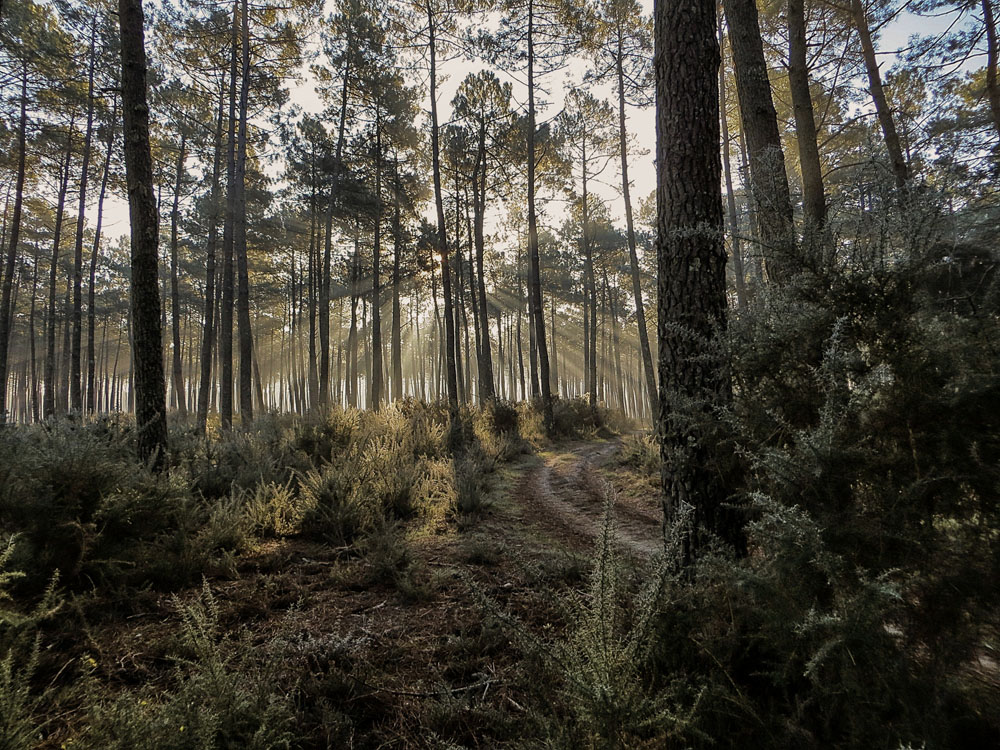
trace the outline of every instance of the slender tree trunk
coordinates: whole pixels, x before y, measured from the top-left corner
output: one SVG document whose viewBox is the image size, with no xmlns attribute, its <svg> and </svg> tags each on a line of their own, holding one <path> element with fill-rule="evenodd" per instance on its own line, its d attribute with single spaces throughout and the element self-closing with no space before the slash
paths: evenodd
<svg viewBox="0 0 1000 750">
<path fill-rule="evenodd" d="M 399 401 L 403 396 L 403 381 L 402 372 L 400 284 L 402 241 L 400 194 L 401 189 L 398 172 L 398 158 L 394 162 L 393 209 L 393 252 L 392 283 L 392 308 L 390 356 L 391 360 L 392 380 L 391 384 L 393 401 Z"/>
<path fill-rule="evenodd" d="M 241 423 L 246 425 L 253 420 L 253 392 L 252 388 L 253 340 L 249 302 L 249 288 L 247 246 L 247 215 L 245 182 L 247 155 L 247 136 L 248 102 L 250 79 L 250 42 L 248 0 L 242 0 L 242 11 L 241 15 L 242 35 L 241 49 L 242 55 L 241 86 L 240 91 L 235 193 L 234 250 L 236 256 L 238 281 L 237 296 L 237 309 L 240 358 L 239 381 L 239 392 Z"/>
<path fill-rule="evenodd" d="M 219 409 L 221 426 L 225 430 L 231 429 L 233 416 L 233 323 L 234 301 L 234 230 L 236 210 L 236 88 L 237 74 L 239 0 L 234 0 L 231 39 L 229 106 L 227 150 L 227 197 L 223 239 L 223 260 L 222 297 L 219 338 L 220 378 Z"/>
<path fill-rule="evenodd" d="M 527 132 L 528 174 L 528 243 L 529 265 L 529 290 L 530 308 L 538 360 L 544 424 L 547 431 L 553 428 L 550 372 L 550 366 L 546 342 L 544 312 L 542 306 L 539 249 L 535 200 L 535 168 L 536 164 L 535 131 L 536 127 L 534 65 L 534 0 L 528 0 L 527 54 L 528 74 L 528 128 Z"/>
<path fill-rule="evenodd" d="M 665 532 L 672 524 L 688 522 L 731 541 L 735 530 L 723 507 L 727 488 L 718 484 L 719 452 L 712 435 L 713 410 L 730 400 L 729 376 L 716 348 L 726 322 L 725 264 L 721 186 L 718 73 L 720 53 L 716 35 L 716 0 L 696 0 L 686 4 L 658 2 L 655 13 L 655 58 L 657 146 L 657 197 L 658 317 L 660 396 L 659 428 L 663 466 L 662 478 Z M 685 560 L 690 562 L 696 551 L 698 536 L 688 528 L 683 538 Z"/>
<path fill-rule="evenodd" d="M 73 297 L 70 390 L 70 409 L 74 411 L 82 411 L 84 407 L 82 389 L 82 286 L 83 250 L 87 192 L 93 132 L 94 92 L 94 75 L 96 62 L 95 47 L 97 24 L 97 14 L 95 13 L 92 23 L 89 55 L 87 113 L 80 178 L 75 249 L 73 272 Z"/>
<path fill-rule="evenodd" d="M 216 252 L 219 217 L 220 179 L 221 157 L 222 153 L 225 94 L 224 79 L 220 89 L 218 113 L 216 125 L 211 184 L 208 234 L 206 246 L 206 275 L 204 319 L 200 367 L 200 378 L 197 407 L 197 430 L 199 434 L 204 434 L 206 428 L 212 385 L 212 357 L 215 338 Z"/>
<path fill-rule="evenodd" d="M 990 106 L 994 128 L 1000 137 L 1000 84 L 998 84 L 998 46 L 996 20 L 992 0 L 981 0 L 987 44 L 986 81 L 986 91 Z"/>
<path fill-rule="evenodd" d="M 353 408 L 358 407 L 358 320 L 357 309 L 359 293 L 358 294 L 359 256 L 360 252 L 358 230 L 356 225 L 355 230 L 355 242 L 354 253 L 350 270 L 351 319 L 348 337 L 348 360 L 347 397 L 348 405 Z"/>
<path fill-rule="evenodd" d="M 910 178 L 909 167 L 904 157 L 892 113 L 886 97 L 879 69 L 875 48 L 872 40 L 866 11 L 862 0 L 851 0 L 852 18 L 858 31 L 869 84 L 869 91 L 876 109 L 876 113 L 882 130 L 885 144 L 889 155 L 892 171 L 898 188 L 904 191 Z"/>
<path fill-rule="evenodd" d="M 45 386 L 43 405 L 43 413 L 45 417 L 53 416 L 56 411 L 57 376 L 56 367 L 56 302 L 58 275 L 58 266 L 66 193 L 68 185 L 69 169 L 72 151 L 73 122 L 71 121 L 67 139 L 66 149 L 61 174 L 54 229 L 52 255 L 50 270 L 46 341 Z"/>
<path fill-rule="evenodd" d="M 108 130 L 108 137 L 105 147 L 106 151 L 98 202 L 96 224 L 89 269 L 88 288 L 88 302 L 87 381 L 86 409 L 88 413 L 94 413 L 96 409 L 95 338 L 96 312 L 95 305 L 96 275 L 102 231 L 104 203 L 110 174 L 110 165 L 114 142 L 118 111 L 118 99 L 116 94 L 113 100 L 111 124 Z"/>
<path fill-rule="evenodd" d="M 332 241 L 333 223 L 333 198 L 332 191 L 328 201 L 322 260 L 319 277 L 319 286 L 318 295 L 319 371 L 318 390 L 316 402 L 321 408 L 328 404 L 330 391 L 329 372 L 330 337 L 329 332 Z"/>
<path fill-rule="evenodd" d="M 455 356 L 456 346 L 456 339 L 452 306 L 452 296 L 447 235 L 442 193 L 439 142 L 439 129 L 437 108 L 436 53 L 436 37 L 435 20 L 430 1 L 426 2 L 429 34 L 432 166 L 434 190 L 438 229 L 438 249 L 440 256 L 444 302 L 445 336 L 445 364 L 448 402 L 451 412 L 452 436 L 457 438 L 457 432 L 458 386 Z"/>
<path fill-rule="evenodd" d="M 316 345 L 317 337 L 317 319 L 318 291 L 320 286 L 319 277 L 321 265 L 319 261 L 319 242 L 316 209 L 316 188 L 314 183 L 311 207 L 310 234 L 310 242 L 308 250 L 308 313 L 309 317 L 308 340 L 308 360 L 307 364 L 308 378 L 308 401 L 310 407 L 316 406 L 318 402 L 319 380 Z"/>
<path fill-rule="evenodd" d="M 780 137 L 760 31 L 756 0 L 724 0 L 725 14 L 728 23 L 740 111 L 749 149 L 750 183 L 757 214 L 759 235 L 770 278 L 778 282 L 785 280 L 795 250 L 792 207 Z"/>
<path fill-rule="evenodd" d="M 18 129 L 18 161 L 13 214 L 11 222 L 10 240 L 5 259 L 2 292 L 0 292 L 0 425 L 5 424 L 7 417 L 7 382 L 10 335 L 12 285 L 16 261 L 22 212 L 26 165 L 27 88 L 28 74 L 27 60 L 22 65 L 19 124 Z"/>
<path fill-rule="evenodd" d="M 626 232 L 629 254 L 631 283 L 645 382 L 649 400 L 655 404 L 658 398 L 656 380 L 647 327 L 644 302 L 642 298 L 641 281 L 630 189 L 630 182 L 628 174 L 628 157 L 625 100 L 625 87 L 623 61 L 624 51 L 624 29 L 619 28 L 617 39 L 617 74 L 619 131 L 619 145 L 621 164 L 622 190 L 625 207 L 626 225 Z"/>
<path fill-rule="evenodd" d="M 142 0 L 119 0 L 119 19 L 121 40 L 125 159 L 131 231 L 131 312 L 134 330 L 135 389 L 138 450 L 140 457 L 158 467 L 164 466 L 167 446 L 166 401 L 160 325 L 160 304 L 157 267 L 158 219 L 153 190 L 153 165 L 150 151 Z"/>
<path fill-rule="evenodd" d="M 731 171 L 729 126 L 727 112 L 727 103 L 725 63 L 719 65 L 720 114 L 722 145 L 722 163 L 726 189 L 729 225 L 732 249 L 737 303 L 739 309 L 746 309 L 746 288 L 744 268 Z M 725 61 L 724 46 L 725 39 L 720 16 L 718 30 L 721 58 Z"/>
<path fill-rule="evenodd" d="M 180 194 L 186 153 L 186 133 L 182 133 L 176 165 L 174 192 L 171 214 L 170 241 L 170 277 L 172 340 L 172 374 L 175 405 L 181 418 L 185 418 L 187 413 L 184 389 L 181 346 L 180 301 L 178 271 L 178 234 Z"/>
<path fill-rule="evenodd" d="M 593 254 L 590 242 L 589 229 L 588 165 L 586 137 L 584 133 L 582 148 L 582 240 L 584 255 L 585 281 L 585 292 L 588 302 L 586 314 L 590 314 L 587 329 L 589 336 L 585 350 L 589 355 L 585 364 L 588 384 L 588 402 L 592 409 L 597 407 L 597 361 L 596 346 L 597 326 L 596 313 L 597 301 Z"/>
<path fill-rule="evenodd" d="M 477 162 L 477 171 L 473 178 L 473 214 L 476 273 L 476 282 L 478 286 L 478 311 L 482 336 L 479 366 L 479 390 L 481 400 L 485 402 L 496 400 L 496 389 L 494 378 L 489 329 L 488 304 L 485 282 L 484 267 L 485 242 L 484 229 L 485 200 L 487 187 L 486 136 L 485 126 L 481 126 Z"/>
<path fill-rule="evenodd" d="M 37 374 L 36 341 L 35 316 L 39 260 L 38 247 L 35 243 L 34 248 L 32 288 L 29 315 L 29 346 L 30 368 L 30 398 L 31 422 L 38 423 L 40 414 L 39 403 L 39 392 Z"/>
<path fill-rule="evenodd" d="M 370 372 L 371 392 L 369 408 L 377 411 L 380 407 L 383 397 L 383 359 L 382 355 L 380 278 L 381 274 L 382 173 L 381 132 L 380 115 L 376 114 L 376 128 L 375 151 L 375 205 L 372 280 L 372 367 Z"/>
<path fill-rule="evenodd" d="M 788 75 L 796 128 L 796 134 L 803 185 L 803 207 L 807 227 L 820 228 L 826 221 L 826 203 L 813 107 L 810 89 L 807 59 L 807 42 L 804 0 L 788 0 L 787 21 L 789 40 L 789 60 Z"/>
</svg>

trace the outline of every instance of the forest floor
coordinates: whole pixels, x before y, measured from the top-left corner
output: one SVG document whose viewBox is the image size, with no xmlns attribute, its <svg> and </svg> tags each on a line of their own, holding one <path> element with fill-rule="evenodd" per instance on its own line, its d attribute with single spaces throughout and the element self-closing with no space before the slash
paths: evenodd
<svg viewBox="0 0 1000 750">
<path fill-rule="evenodd" d="M 416 521 L 387 529 L 353 548 L 336 548 L 298 538 L 270 540 L 238 558 L 233 569 L 206 581 L 218 610 L 220 637 L 268 668 L 282 684 L 295 685 L 302 717 L 318 746 L 395 747 L 491 746 L 515 740 L 529 716 L 525 708 L 550 686 L 537 684 L 536 673 L 511 623 L 540 645 L 561 634 L 569 617 L 566 599 L 586 584 L 609 497 L 613 497 L 620 546 L 635 560 L 637 575 L 663 542 L 653 481 L 618 461 L 619 439 L 558 443 L 499 468 L 488 480 L 483 509 L 430 527 Z M 91 623 L 86 647 L 109 685 L 167 685 L 172 675 L 183 607 L 204 595 L 200 586 L 173 596 L 151 594 L 129 614 Z"/>
</svg>

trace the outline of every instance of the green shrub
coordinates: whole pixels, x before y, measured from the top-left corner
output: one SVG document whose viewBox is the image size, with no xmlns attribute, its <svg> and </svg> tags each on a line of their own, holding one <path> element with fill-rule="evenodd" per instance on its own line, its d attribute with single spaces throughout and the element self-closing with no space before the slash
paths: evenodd
<svg viewBox="0 0 1000 750">
<path fill-rule="evenodd" d="M 629 434 L 622 438 L 618 459 L 622 465 L 628 466 L 651 476 L 659 477 L 661 466 L 661 461 L 659 444 L 655 436 L 647 434 Z"/>
<path fill-rule="evenodd" d="M 259 484 L 246 499 L 246 512 L 253 533 L 263 536 L 281 537 L 299 533 L 304 515 L 304 508 L 290 482 L 280 485 L 273 483 Z"/>
<path fill-rule="evenodd" d="M 163 694 L 149 688 L 126 692 L 111 701 L 99 695 L 93 696 L 87 729 L 80 741 L 82 746 L 96 750 L 187 750 L 191 748 L 206 748 L 212 750 L 270 750 L 294 747 L 294 709 L 289 698 L 273 681 L 274 666 L 255 662 L 256 651 L 248 637 L 234 644 L 223 639 L 218 628 L 219 612 L 214 598 L 206 582 L 198 599 L 187 606 L 174 600 L 182 619 L 182 653 L 175 657 L 174 689 Z"/>
<path fill-rule="evenodd" d="M 312 470 L 299 477 L 299 497 L 303 505 L 304 513 L 301 526 L 303 534 L 328 541 L 337 546 L 348 546 L 362 533 L 373 528 L 382 515 L 373 503 L 365 501 L 356 490 L 355 478 L 339 466 L 328 465 L 321 468 Z"/>
<path fill-rule="evenodd" d="M 461 514 L 471 514 L 481 512 L 486 506 L 486 499 L 483 489 L 482 482 L 483 472 L 481 462 L 467 458 L 455 461 L 455 472 L 456 510 Z"/>
</svg>

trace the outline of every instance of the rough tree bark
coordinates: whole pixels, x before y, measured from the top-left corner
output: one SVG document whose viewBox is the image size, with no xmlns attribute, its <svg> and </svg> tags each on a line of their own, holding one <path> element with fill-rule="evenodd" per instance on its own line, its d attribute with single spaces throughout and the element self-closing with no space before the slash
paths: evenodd
<svg viewBox="0 0 1000 750">
<path fill-rule="evenodd" d="M 803 208 L 807 227 L 820 228 L 826 221 L 826 203 L 813 106 L 811 97 L 807 59 L 807 44 L 804 0 L 788 0 L 787 13 L 787 22 L 789 41 L 789 58 L 788 75 L 796 129 L 796 135 L 803 185 Z"/>
<path fill-rule="evenodd" d="M 658 0 L 655 10 L 655 44 L 654 67 L 656 81 L 658 318 L 660 397 L 659 427 L 663 465 L 662 478 L 665 531 L 677 522 L 690 523 L 682 537 L 686 562 L 695 556 L 703 529 L 731 540 L 736 530 L 722 507 L 726 489 L 720 485 L 712 435 L 713 410 L 730 399 L 729 373 L 718 355 L 718 338 L 726 324 L 725 257 L 721 187 L 718 73 L 720 53 L 716 35 L 716 0 L 694 0 L 683 5 L 669 0 Z"/>
<path fill-rule="evenodd" d="M 619 27 L 617 34 L 618 53 L 616 70 L 618 94 L 619 146 L 621 163 L 622 189 L 625 208 L 626 232 L 629 251 L 631 285 L 637 323 L 640 348 L 647 395 L 655 413 L 657 409 L 658 394 L 646 320 L 645 305 L 642 298 L 641 282 L 629 181 L 626 117 L 625 77 L 623 63 L 625 30 Z"/>
<path fill-rule="evenodd" d="M 891 168 L 898 188 L 904 190 L 910 178 L 909 167 L 904 157 L 895 123 L 885 93 L 879 69 L 876 53 L 872 39 L 866 11 L 862 0 L 852 0 L 851 5 L 852 18 L 858 31 L 869 84 L 869 91 L 872 98 L 890 160 Z"/>
<path fill-rule="evenodd" d="M 116 131 L 118 108 L 117 94 L 113 100 L 111 118 L 105 150 L 106 150 L 98 201 L 97 215 L 89 269 L 88 294 L 87 386 L 86 395 L 86 409 L 88 413 L 94 413 L 97 407 L 96 394 L 95 328 L 96 324 L 95 294 L 96 274 L 103 224 L 103 209 L 110 173 L 110 165 Z"/>
<path fill-rule="evenodd" d="M 18 162 L 13 213 L 11 224 L 10 240 L 5 259 L 2 292 L 0 292 L 0 425 L 5 423 L 7 415 L 7 376 L 10 333 L 9 329 L 12 287 L 21 223 L 26 166 L 27 87 L 28 75 L 27 61 L 22 63 L 21 80 L 20 107 L 18 130 Z"/>
<path fill-rule="evenodd" d="M 167 446 L 166 401 L 160 321 L 160 301 L 157 264 L 158 218 L 153 186 L 153 166 L 150 149 L 142 0 L 119 0 L 119 20 L 121 40 L 122 92 L 124 123 L 124 149 L 131 232 L 131 317 L 134 336 L 134 372 L 138 454 L 156 467 L 164 467 Z"/>
<path fill-rule="evenodd" d="M 760 30 L 756 0 L 723 0 L 732 51 L 741 116 L 749 152 L 750 182 L 758 224 L 758 232 L 770 279 L 781 283 L 787 276 L 787 266 L 794 251 L 793 214 L 775 107 L 773 102 Z"/>
<path fill-rule="evenodd" d="M 223 123 L 224 119 L 225 86 L 224 78 L 220 87 L 219 104 L 219 111 L 216 125 L 211 184 L 209 221 L 206 249 L 206 276 L 204 317 L 196 423 L 198 434 L 204 434 L 206 428 L 212 382 L 211 369 L 215 334 L 216 260 L 216 251 L 218 236 L 220 177 Z"/>
</svg>

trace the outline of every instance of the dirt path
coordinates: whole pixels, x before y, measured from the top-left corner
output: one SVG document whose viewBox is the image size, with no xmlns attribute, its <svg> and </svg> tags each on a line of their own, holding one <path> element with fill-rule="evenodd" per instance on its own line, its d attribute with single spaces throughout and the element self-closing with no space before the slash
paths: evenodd
<svg viewBox="0 0 1000 750">
<path fill-rule="evenodd" d="M 662 532 L 659 514 L 652 509 L 620 497 L 600 470 L 621 447 L 618 441 L 603 442 L 579 442 L 565 445 L 556 454 L 542 454 L 540 463 L 526 472 L 515 494 L 516 501 L 522 506 L 525 517 L 574 547 L 592 547 L 602 528 L 608 495 L 614 498 L 614 516 L 619 543 L 629 552 L 640 557 L 650 557 L 662 549 Z"/>
</svg>

